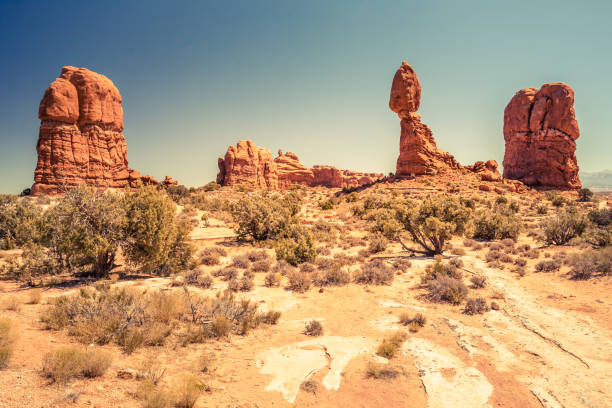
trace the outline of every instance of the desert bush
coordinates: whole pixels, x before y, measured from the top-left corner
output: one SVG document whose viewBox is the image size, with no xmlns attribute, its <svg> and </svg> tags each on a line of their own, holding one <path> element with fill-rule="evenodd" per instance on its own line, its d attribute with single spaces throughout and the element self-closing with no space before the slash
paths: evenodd
<svg viewBox="0 0 612 408">
<path fill-rule="evenodd" d="M 264 285 L 267 287 L 278 287 L 280 284 L 280 274 L 274 272 L 270 272 L 268 273 L 267 273 L 264 279 Z"/>
<path fill-rule="evenodd" d="M 287 273 L 288 283 L 289 283 L 287 287 L 289 290 L 302 293 L 307 291 L 311 287 L 312 281 L 309 275 L 298 270 L 291 270 Z"/>
<path fill-rule="evenodd" d="M 214 191 L 219 190 L 222 186 L 219 184 L 215 182 L 210 182 L 203 186 L 203 190 L 206 192 Z"/>
<path fill-rule="evenodd" d="M 482 210 L 477 212 L 474 218 L 474 229 L 473 238 L 484 240 L 497 240 L 508 239 L 517 240 L 521 227 L 520 219 L 511 212 L 505 211 L 498 211 L 492 212 L 489 210 Z"/>
<path fill-rule="evenodd" d="M 250 266 L 250 261 L 247 255 L 245 254 L 241 254 L 243 255 L 234 256 L 232 259 L 232 264 L 231 266 L 242 269 L 246 269 Z"/>
<path fill-rule="evenodd" d="M 596 209 L 589 211 L 588 216 L 589 220 L 593 223 L 601 227 L 608 226 L 612 224 L 612 209 Z"/>
<path fill-rule="evenodd" d="M 291 224 L 282 232 L 280 238 L 275 244 L 275 248 L 277 259 L 282 259 L 294 266 L 304 262 L 308 262 L 314 260 L 316 257 L 316 252 L 314 248 L 314 239 L 312 233 L 304 227 L 297 224 Z"/>
<path fill-rule="evenodd" d="M 263 323 L 271 325 L 276 325 L 281 316 L 281 312 L 280 311 L 270 310 L 262 315 L 262 323 Z"/>
<path fill-rule="evenodd" d="M 253 272 L 267 272 L 270 270 L 271 266 L 271 261 L 267 259 L 266 259 L 256 261 L 252 264 L 252 268 L 251 268 Z"/>
<path fill-rule="evenodd" d="M 174 383 L 170 393 L 174 396 L 174 408 L 193 408 L 196 404 L 197 401 L 206 387 L 198 378 L 192 375 L 183 375 L 179 380 Z"/>
<path fill-rule="evenodd" d="M 50 251 L 40 245 L 33 243 L 27 243 L 24 247 L 21 261 L 13 258 L 0 268 L 0 272 L 8 278 L 24 282 L 33 287 L 36 280 L 43 276 L 56 274 L 61 272 L 61 266 L 56 257 L 52 255 Z"/>
<path fill-rule="evenodd" d="M 110 355 L 101 351 L 84 349 L 77 346 L 64 346 L 48 353 L 44 356 L 42 369 L 43 375 L 53 381 L 61 384 L 65 384 L 71 379 L 77 377 L 83 377 L 92 378 L 102 376 L 111 364 L 112 360 Z"/>
<path fill-rule="evenodd" d="M 462 302 L 467 295 L 468 289 L 460 279 L 457 279 L 446 276 L 438 276 L 434 279 L 428 282 L 428 297 L 433 301 L 445 301 L 454 304 L 458 304 Z"/>
<path fill-rule="evenodd" d="M 470 279 L 474 288 L 484 288 L 486 285 L 487 281 L 487 277 L 483 275 L 475 275 L 477 276 L 472 276 L 471 279 Z"/>
<path fill-rule="evenodd" d="M 140 267 L 145 271 L 165 275 L 187 269 L 191 266 L 192 249 L 187 239 L 191 226 L 175 222 L 175 216 L 176 206 L 168 197 L 153 188 L 141 187 L 124 196 L 124 205 L 127 215 L 126 239 L 123 247 L 125 256 L 127 261 Z"/>
<path fill-rule="evenodd" d="M 392 267 L 399 271 L 406 272 L 412 265 L 411 261 L 409 259 L 403 258 L 399 258 L 392 261 Z"/>
<path fill-rule="evenodd" d="M 15 329 L 14 329 L 12 320 L 5 318 L 0 318 L 0 370 L 6 368 L 14 350 L 14 343 L 16 342 L 17 336 Z"/>
<path fill-rule="evenodd" d="M 388 243 L 387 238 L 381 234 L 375 234 L 370 236 L 368 240 L 368 250 L 372 253 L 377 253 L 385 251 L 387 247 Z"/>
<path fill-rule="evenodd" d="M 269 257 L 265 250 L 261 249 L 263 250 L 251 250 L 246 253 L 246 255 L 249 261 L 254 262 L 269 260 Z"/>
<path fill-rule="evenodd" d="M 422 313 L 417 313 L 413 318 L 407 313 L 402 313 L 399 318 L 399 323 L 405 326 L 408 326 L 411 332 L 417 332 L 421 328 L 425 326 L 426 322 L 426 318 Z"/>
<path fill-rule="evenodd" d="M 36 288 L 31 290 L 28 292 L 28 303 L 31 304 L 39 304 L 42 298 L 42 291 L 40 288 Z"/>
<path fill-rule="evenodd" d="M 340 286 L 348 284 L 351 280 L 351 276 L 348 272 L 337 265 L 333 265 L 331 268 L 319 271 L 313 281 L 316 286 Z"/>
<path fill-rule="evenodd" d="M 11 249 L 16 246 L 21 247 L 28 243 L 37 243 L 41 241 L 45 228 L 41 210 L 26 200 L 11 196 L 4 196 L 0 201 L 0 249 Z"/>
<path fill-rule="evenodd" d="M 436 279 L 438 277 L 442 276 L 451 277 L 457 279 L 461 279 L 463 275 L 456 265 L 449 263 L 450 264 L 445 264 L 438 259 L 436 259 L 433 263 L 426 265 L 425 272 L 421 280 L 425 282 Z"/>
<path fill-rule="evenodd" d="M 328 198 L 330 199 L 323 200 L 318 203 L 319 208 L 324 211 L 333 209 L 337 203 L 335 202 L 337 201 L 332 198 Z"/>
<path fill-rule="evenodd" d="M 186 186 L 182 185 L 178 185 L 172 186 L 173 185 L 165 187 L 165 189 L 167 194 L 174 202 L 178 204 L 186 202 L 190 194 L 189 190 Z"/>
<path fill-rule="evenodd" d="M 572 279 L 581 280 L 588 279 L 598 273 L 602 275 L 612 275 L 612 247 L 607 247 L 596 250 L 589 250 L 573 256 L 570 260 L 571 269 L 570 272 Z"/>
<path fill-rule="evenodd" d="M 138 394 L 142 401 L 142 408 L 172 408 L 174 404 L 174 398 L 168 390 L 159 388 L 151 382 L 145 380 L 139 387 Z"/>
<path fill-rule="evenodd" d="M 484 313 L 490 310 L 489 306 L 486 300 L 481 297 L 476 298 L 471 298 L 467 300 L 465 308 L 464 313 L 469 315 L 480 314 Z"/>
<path fill-rule="evenodd" d="M 305 334 L 309 336 L 321 336 L 323 333 L 323 328 L 322 324 L 318 321 L 313 319 L 307 323 L 306 322 L 304 333 Z"/>
<path fill-rule="evenodd" d="M 391 285 L 395 275 L 394 270 L 383 261 L 379 260 L 375 260 L 361 266 L 360 270 L 355 273 L 354 279 L 355 283 L 382 285 Z"/>
<path fill-rule="evenodd" d="M 590 189 L 586 188 L 581 188 L 578 192 L 578 201 L 581 202 L 587 202 L 591 201 L 593 196 L 593 192 Z"/>
<path fill-rule="evenodd" d="M 536 209 L 537 214 L 542 215 L 546 215 L 548 212 L 548 208 L 546 205 L 542 204 L 542 205 L 537 206 L 537 211 Z"/>
<path fill-rule="evenodd" d="M 227 255 L 226 251 L 222 248 L 218 247 L 208 247 L 204 249 L 199 253 L 199 263 L 202 264 L 211 266 L 214 265 L 219 265 L 221 256 L 225 256 Z"/>
<path fill-rule="evenodd" d="M 540 272 L 550 272 L 557 271 L 561 268 L 561 264 L 558 260 L 554 259 L 550 259 L 552 260 L 546 260 L 538 262 L 535 266 L 535 271 Z"/>
<path fill-rule="evenodd" d="M 253 289 L 254 285 L 253 278 L 248 276 L 249 275 L 243 275 L 239 282 L 239 289 L 240 291 L 247 292 Z"/>
<path fill-rule="evenodd" d="M 399 330 L 390 337 L 386 339 L 377 347 L 376 354 L 380 356 L 385 358 L 390 359 L 394 357 L 401 346 L 405 341 L 408 337 L 406 333 Z"/>
<path fill-rule="evenodd" d="M 570 208 L 559 212 L 556 216 L 546 219 L 541 222 L 540 227 L 543 233 L 543 239 L 546 244 L 563 245 L 567 243 L 572 239 L 583 234 L 587 226 L 587 222 L 586 217 L 575 209 Z"/>
<path fill-rule="evenodd" d="M 293 211 L 284 203 L 279 200 L 265 196 L 246 196 L 231 205 L 231 210 L 234 221 L 237 225 L 236 230 L 239 239 L 245 239 L 250 238 L 256 241 L 279 238 L 282 232 L 293 222 Z"/>
<path fill-rule="evenodd" d="M 227 288 L 228 290 L 233 292 L 237 292 L 240 290 L 240 286 L 241 286 L 240 282 L 237 278 L 233 278 L 229 280 L 228 279 Z"/>
<path fill-rule="evenodd" d="M 424 249 L 424 252 L 430 255 L 442 253 L 447 241 L 455 236 L 461 236 L 465 233 L 471 218 L 471 210 L 462 205 L 456 197 L 436 196 L 429 196 L 418 202 L 407 202 L 396 206 L 396 216 L 404 230 L 408 232 L 414 242 Z"/>
</svg>

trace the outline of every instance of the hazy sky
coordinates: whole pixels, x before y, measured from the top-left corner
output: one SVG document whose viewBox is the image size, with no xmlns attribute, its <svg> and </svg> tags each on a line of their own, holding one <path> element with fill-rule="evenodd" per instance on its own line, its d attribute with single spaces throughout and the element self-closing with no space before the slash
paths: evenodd
<svg viewBox="0 0 612 408">
<path fill-rule="evenodd" d="M 169 174 L 187 186 L 202 185 L 216 177 L 218 157 L 240 139 L 251 139 L 275 153 L 278 148 L 297 153 L 304 165 L 327 164 L 355 170 L 393 172 L 399 148 L 400 125 L 397 117 L 387 106 L 394 71 L 406 59 L 418 73 L 422 85 L 421 118 L 432 130 L 439 146 L 455 155 L 463 164 L 493 158 L 501 164 L 504 148 L 502 129 L 504 107 L 517 90 L 554 81 L 568 82 L 575 90 L 577 116 L 581 131 L 577 153 L 579 165 L 584 172 L 612 168 L 612 51 L 612 2 L 608 1 L 339 1 L 107 1 L 0 1 L 0 192 L 16 193 L 32 184 L 39 122 L 36 111 L 45 89 L 60 73 L 63 65 L 85 67 L 108 76 L 122 93 L 130 167 L 160 179 Z"/>
</svg>

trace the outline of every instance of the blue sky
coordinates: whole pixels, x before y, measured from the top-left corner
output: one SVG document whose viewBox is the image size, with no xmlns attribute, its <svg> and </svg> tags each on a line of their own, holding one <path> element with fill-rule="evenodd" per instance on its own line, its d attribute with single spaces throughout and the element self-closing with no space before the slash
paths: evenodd
<svg viewBox="0 0 612 408">
<path fill-rule="evenodd" d="M 327 164 L 355 170 L 393 172 L 399 148 L 399 119 L 387 106 L 393 73 L 405 59 L 418 73 L 423 89 L 420 112 L 423 120 L 432 130 L 439 146 L 455 155 L 463 164 L 494 158 L 501 164 L 504 148 L 502 129 L 504 107 L 517 90 L 555 81 L 568 82 L 575 90 L 577 116 L 581 131 L 577 153 L 579 165 L 584 172 L 611 168 L 612 90 L 612 23 L 612 2 L 520 1 L 230 1 L 0 1 L 0 192 L 16 193 L 32 184 L 39 122 L 37 118 L 38 105 L 46 87 L 59 75 L 63 65 L 83 66 L 110 77 L 122 94 L 130 167 L 160 179 L 169 174 L 185 185 L 198 186 L 215 179 L 218 157 L 240 139 L 251 139 L 275 153 L 278 148 L 297 153 L 304 165 Z"/>
</svg>

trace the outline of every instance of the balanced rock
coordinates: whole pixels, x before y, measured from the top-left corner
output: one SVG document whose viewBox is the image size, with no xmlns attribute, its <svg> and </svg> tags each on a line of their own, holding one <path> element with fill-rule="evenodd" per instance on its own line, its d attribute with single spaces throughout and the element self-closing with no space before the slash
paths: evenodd
<svg viewBox="0 0 612 408">
<path fill-rule="evenodd" d="M 237 145 L 229 147 L 224 157 L 218 159 L 219 172 L 217 176 L 217 183 L 225 186 L 238 185 L 244 185 L 252 188 L 275 189 L 279 188 L 277 166 L 269 150 L 255 145 L 255 143 L 249 140 L 238 141 Z"/>
<path fill-rule="evenodd" d="M 278 173 L 278 187 L 281 189 L 286 189 L 295 184 L 310 186 L 314 183 L 314 179 L 313 171 L 304 166 L 299 160 L 297 155 L 291 152 L 287 152 L 283 154 L 282 150 L 278 150 L 278 156 L 273 160 L 276 164 Z"/>
<path fill-rule="evenodd" d="M 178 186 L 179 183 L 176 180 L 169 176 L 165 176 L 164 180 L 161 182 L 162 186 L 166 187 L 173 186 Z"/>
<path fill-rule="evenodd" d="M 504 169 L 504 178 L 519 180 L 529 186 L 548 188 L 577 189 L 581 187 L 575 153 L 579 130 L 574 111 L 574 92 L 570 86 L 560 81 L 543 85 L 540 89 L 528 88 L 518 91 L 505 108 L 504 119 L 505 154 L 503 163 Z"/>
<path fill-rule="evenodd" d="M 453 168 L 458 169 L 462 167 L 452 155 L 439 149 L 436 144 L 431 131 L 420 119 L 420 115 L 416 112 L 420 106 L 421 85 L 415 72 L 407 62 L 403 61 L 401 67 L 397 70 L 392 83 L 389 105 L 390 109 L 398 114 L 401 120 L 400 154 L 397 161 L 396 170 L 396 176 L 401 177 L 415 175 L 432 174 L 443 168 Z"/>
<path fill-rule="evenodd" d="M 126 143 L 123 134 L 123 116 L 121 95 L 110 79 L 87 69 L 67 66 L 62 68 L 62 73 L 47 89 L 40 103 L 38 116 L 41 121 L 37 146 L 38 159 L 34 177 L 35 183 L 32 188 L 32 194 L 52 194 L 60 192 L 65 188 L 85 183 L 100 188 L 118 188 L 136 184 L 142 181 L 128 167 Z"/>
</svg>

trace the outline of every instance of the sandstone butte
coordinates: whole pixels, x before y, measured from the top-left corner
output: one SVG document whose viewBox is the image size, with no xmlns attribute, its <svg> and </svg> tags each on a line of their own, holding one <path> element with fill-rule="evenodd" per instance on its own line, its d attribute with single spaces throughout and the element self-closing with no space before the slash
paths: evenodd
<svg viewBox="0 0 612 408">
<path fill-rule="evenodd" d="M 543 188 L 576 189 L 581 187 L 575 153 L 579 130 L 574 111 L 574 90 L 568 85 L 559 81 L 543 85 L 540 89 L 528 88 L 517 91 L 504 110 L 504 126 L 505 154 L 503 162 L 504 170 L 504 178 L 519 180 L 526 185 Z"/>
<path fill-rule="evenodd" d="M 315 166 L 309 169 L 300 162 L 298 157 L 295 153 L 278 151 L 278 156 L 274 159 L 269 150 L 255 145 L 255 143 L 249 140 L 238 141 L 237 145 L 229 147 L 224 157 L 218 159 L 219 172 L 217 176 L 217 183 L 225 186 L 242 185 L 258 189 L 286 189 L 293 185 L 301 185 L 314 187 L 319 186 L 334 188 L 345 188 L 356 187 L 367 184 L 383 178 L 383 174 L 375 173 L 364 173 L 338 169 L 332 166 Z"/>
<path fill-rule="evenodd" d="M 121 188 L 127 186 L 135 186 L 139 183 L 150 184 L 158 184 L 151 176 L 141 176 L 139 172 L 128 168 L 126 141 L 123 135 L 123 115 L 121 95 L 111 80 L 104 76 L 84 68 L 67 66 L 62 68 L 61 76 L 52 82 L 45 92 L 40 104 L 38 116 L 41 121 L 37 146 L 38 159 L 34 177 L 33 194 L 56 194 L 71 186 L 86 184 L 101 188 Z"/>
<path fill-rule="evenodd" d="M 470 166 L 462 166 L 450 153 L 440 150 L 437 146 L 430 129 L 420 121 L 420 116 L 417 112 L 420 106 L 421 86 L 417 74 L 406 61 L 402 61 L 400 68 L 396 71 L 392 84 L 389 103 L 390 109 L 398 115 L 401 120 L 400 153 L 397 160 L 395 176 L 399 178 L 419 175 L 434 174 L 447 169 L 456 170 L 465 169 L 479 174 L 483 181 L 501 181 L 501 176 L 497 169 L 497 162 L 491 159 L 486 162 L 479 161 Z"/>
</svg>

